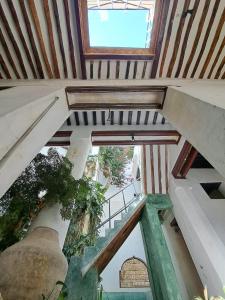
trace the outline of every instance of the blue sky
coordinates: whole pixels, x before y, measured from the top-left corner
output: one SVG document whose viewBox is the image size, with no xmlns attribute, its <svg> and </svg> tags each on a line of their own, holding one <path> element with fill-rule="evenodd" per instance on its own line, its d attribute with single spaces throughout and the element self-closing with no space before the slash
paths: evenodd
<svg viewBox="0 0 225 300">
<path fill-rule="evenodd" d="M 89 10 L 88 13 L 89 26 L 90 46 L 97 47 L 105 46 L 108 47 L 120 47 L 145 48 L 146 37 L 147 21 L 148 10 L 142 10 Z"/>
</svg>

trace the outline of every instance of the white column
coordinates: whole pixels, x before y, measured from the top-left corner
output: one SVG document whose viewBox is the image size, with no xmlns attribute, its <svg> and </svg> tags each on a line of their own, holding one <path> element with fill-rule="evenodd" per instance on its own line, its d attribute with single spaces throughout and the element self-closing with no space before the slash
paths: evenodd
<svg viewBox="0 0 225 300">
<path fill-rule="evenodd" d="M 0 198 L 4 194 L 30 162 L 38 153 L 42 147 L 46 144 L 70 114 L 67 103 L 64 89 L 51 86 L 38 86 L 23 86 L 7 89 L 0 92 L 0 103 L 1 107 L 0 114 L 0 136 L 1 140 L 0 145 Z"/>
<path fill-rule="evenodd" d="M 71 144 L 68 150 L 67 154 L 67 158 L 72 162 L 74 166 L 73 167 L 72 174 L 75 179 L 80 179 L 83 175 L 88 155 L 90 151 L 91 147 L 91 138 L 90 133 L 89 131 L 85 132 L 80 136 L 78 132 L 74 131 L 70 138 L 70 142 Z"/>
<path fill-rule="evenodd" d="M 82 178 L 86 163 L 88 155 L 90 151 L 91 147 L 91 141 L 90 132 L 81 136 L 79 134 L 76 130 L 71 136 L 71 144 L 68 150 L 67 154 L 67 158 L 72 162 L 74 166 L 72 172 L 73 177 L 77 180 Z M 57 231 L 59 235 L 59 243 L 62 250 L 68 229 L 70 221 L 68 220 L 63 220 L 60 213 L 61 206 L 60 204 L 56 204 L 52 206 L 42 209 L 38 216 L 34 221 L 31 227 L 31 231 L 32 230 L 37 227 L 48 227 L 53 229 Z"/>
<path fill-rule="evenodd" d="M 170 197 L 173 204 L 173 212 L 176 219 L 181 230 L 187 246 L 191 255 L 196 268 L 203 284 L 207 286 L 210 295 L 223 295 L 222 288 L 225 283 L 225 241 L 224 237 L 225 215 L 225 204 L 224 199 L 210 199 L 203 189 L 200 184 L 190 180 L 176 180 L 171 177 L 169 192 Z"/>
</svg>

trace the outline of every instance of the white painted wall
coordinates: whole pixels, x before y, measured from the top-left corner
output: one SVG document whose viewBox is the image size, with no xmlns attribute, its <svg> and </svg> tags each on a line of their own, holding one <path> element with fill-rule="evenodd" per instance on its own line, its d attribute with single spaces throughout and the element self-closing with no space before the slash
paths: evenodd
<svg viewBox="0 0 225 300">
<path fill-rule="evenodd" d="M 149 291 L 149 288 L 129 288 L 131 289 L 125 288 L 119 288 L 119 271 L 121 267 L 125 260 L 134 256 L 139 258 L 146 262 L 146 258 L 145 256 L 143 242 L 140 227 L 138 223 L 132 232 L 108 265 L 105 270 L 101 274 L 104 291 L 109 292 L 126 292 Z"/>
</svg>

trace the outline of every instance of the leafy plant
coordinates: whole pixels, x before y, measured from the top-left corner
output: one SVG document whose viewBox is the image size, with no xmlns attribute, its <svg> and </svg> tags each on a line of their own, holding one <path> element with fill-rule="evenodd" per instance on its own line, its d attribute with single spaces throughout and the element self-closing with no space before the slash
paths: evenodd
<svg viewBox="0 0 225 300">
<path fill-rule="evenodd" d="M 64 246 L 63 251 L 65 255 L 69 260 L 72 255 L 81 255 L 85 247 L 88 246 L 93 245 L 96 239 L 98 233 L 96 227 L 100 224 L 103 211 L 103 207 L 105 200 L 104 194 L 106 189 L 99 183 L 94 181 L 90 178 L 84 177 L 78 181 L 77 189 L 77 193 L 75 195 L 75 200 L 74 207 L 68 232 L 66 238 Z M 88 227 L 87 234 L 83 234 L 83 229 L 88 215 Z"/>
<path fill-rule="evenodd" d="M 126 181 L 125 172 L 125 168 L 129 160 L 131 160 L 133 156 L 133 148 L 129 147 L 126 148 L 122 147 L 118 147 L 113 146 L 109 147 L 100 147 L 99 153 L 98 157 L 99 165 L 105 177 L 109 179 L 109 184 L 115 185 L 119 187 L 121 187 Z"/>
<path fill-rule="evenodd" d="M 209 299 L 208 294 L 208 292 L 206 286 L 204 289 L 204 299 L 200 297 L 196 297 L 193 299 L 198 300 L 225 300 L 223 297 L 219 296 L 211 296 Z M 225 285 L 223 288 L 224 294 L 225 292 Z"/>
<path fill-rule="evenodd" d="M 50 148 L 47 156 L 39 153 L 0 200 L 0 251 L 5 249 L 19 240 L 24 236 L 32 221 L 38 214 L 43 207 L 50 206 L 55 203 L 59 203 L 62 205 L 61 214 L 65 219 L 70 219 L 74 208 L 75 197 L 77 194 L 77 183 L 71 174 L 72 164 L 66 157 L 61 157 L 56 150 Z"/>
</svg>

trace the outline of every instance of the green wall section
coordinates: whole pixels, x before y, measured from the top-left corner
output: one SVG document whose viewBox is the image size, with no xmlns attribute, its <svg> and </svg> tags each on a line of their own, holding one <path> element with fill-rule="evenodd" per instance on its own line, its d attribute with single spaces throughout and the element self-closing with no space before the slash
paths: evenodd
<svg viewBox="0 0 225 300">
<path fill-rule="evenodd" d="M 96 270 L 92 269 L 89 271 L 87 273 L 84 277 L 82 277 L 81 272 L 81 258 L 77 257 L 72 257 L 70 261 L 69 267 L 67 275 L 65 282 L 67 290 L 68 295 L 65 300 L 97 300 L 97 293 L 98 275 Z"/>
<path fill-rule="evenodd" d="M 103 300 L 152 300 L 149 293 L 145 292 L 110 292 L 106 292 L 104 293 L 103 294 Z"/>
<path fill-rule="evenodd" d="M 162 230 L 160 221 L 158 215 L 158 211 L 168 209 L 172 207 L 171 201 L 167 195 L 148 195 L 147 197 L 146 204 L 143 210 L 142 216 L 140 221 L 148 266 L 149 275 L 150 279 L 153 297 L 154 300 L 182 300 L 179 290 L 174 269 Z"/>
</svg>

